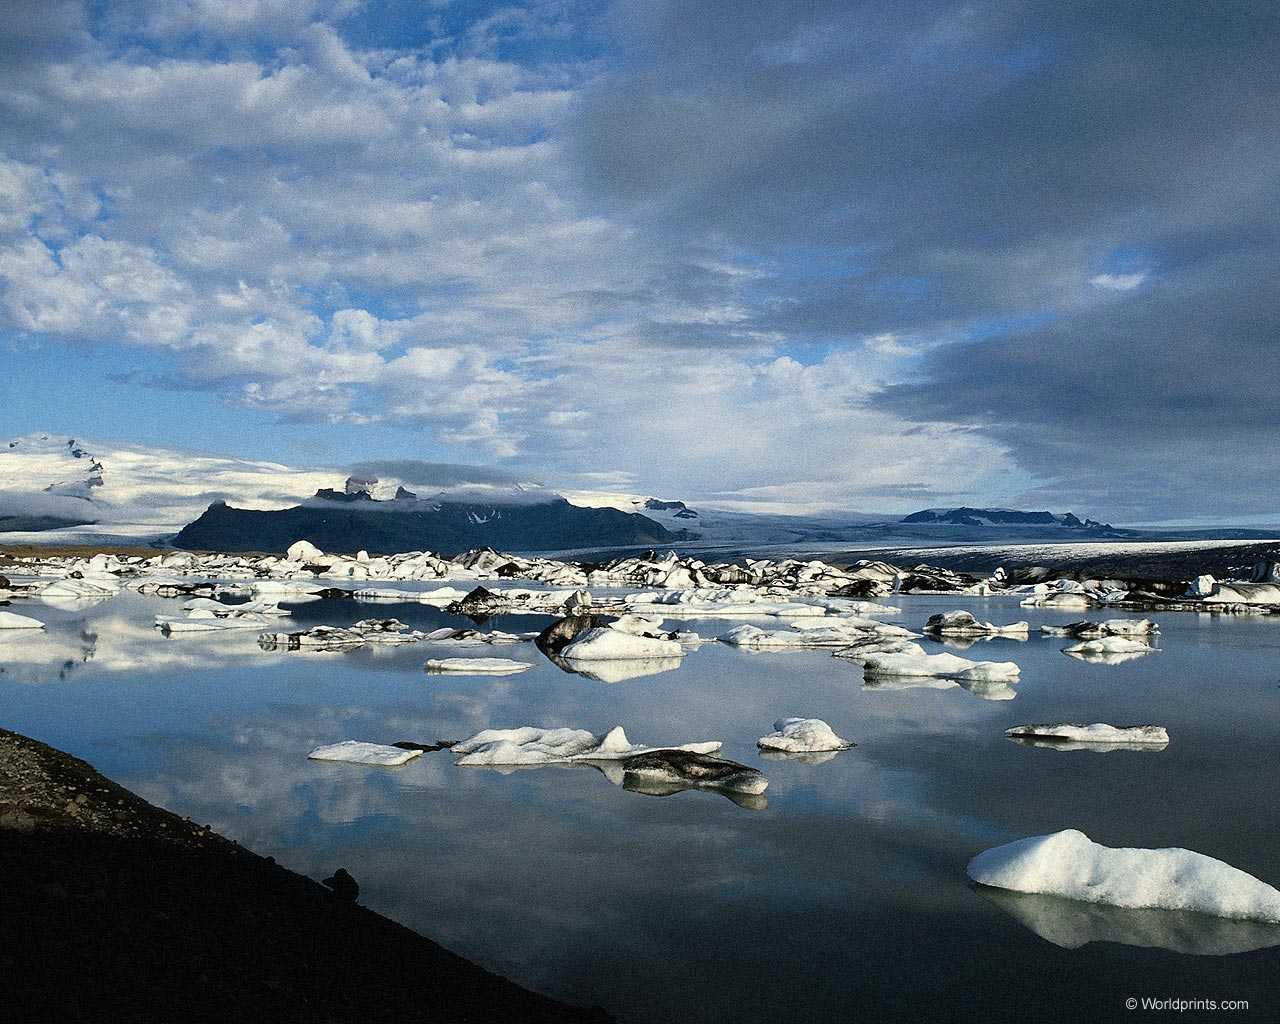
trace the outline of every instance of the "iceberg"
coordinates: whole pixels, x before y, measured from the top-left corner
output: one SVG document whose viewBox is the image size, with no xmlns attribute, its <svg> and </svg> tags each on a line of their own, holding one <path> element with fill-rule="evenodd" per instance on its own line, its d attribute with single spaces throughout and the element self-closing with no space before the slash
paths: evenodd
<svg viewBox="0 0 1280 1024">
<path fill-rule="evenodd" d="M 307 630 L 291 633 L 264 633 L 259 636 L 259 645 L 267 650 L 278 649 L 292 650 L 307 649 L 339 649 L 355 647 L 368 643 L 391 644 L 415 642 L 421 639 L 423 634 L 409 629 L 406 625 L 394 619 L 381 620 L 361 620 L 348 627 L 318 625 Z"/>
<path fill-rule="evenodd" d="M 45 629 L 45 624 L 39 620 L 31 617 L 5 611 L 0 611 L 0 629 Z"/>
<path fill-rule="evenodd" d="M 756 769 L 704 753 L 681 748 L 654 750 L 628 758 L 623 764 L 624 786 L 633 789 L 656 786 L 669 786 L 709 788 L 754 795 L 762 794 L 768 785 L 768 779 Z"/>
<path fill-rule="evenodd" d="M 1131 656 L 1152 653 L 1155 649 L 1144 641 L 1124 636 L 1104 636 L 1097 639 L 1088 640 L 1063 649 L 1065 654 L 1087 658 L 1094 656 L 1121 655 Z"/>
<path fill-rule="evenodd" d="M 338 743 L 316 747 L 307 755 L 309 759 L 347 762 L 383 766 L 398 766 L 421 755 L 422 749 L 405 749 L 397 747 L 353 740 L 346 740 Z"/>
<path fill-rule="evenodd" d="M 631 744 L 620 724 L 601 736 L 582 729 L 526 727 L 485 730 L 454 745 L 452 751 L 463 756 L 455 763 L 462 766 L 524 766 L 584 761 L 617 761 L 658 750 L 676 750 L 710 755 L 720 750 L 721 742 L 715 741 L 685 744 L 675 747 L 650 747 Z"/>
<path fill-rule="evenodd" d="M 1079 830 L 1069 829 L 1048 835 L 1029 837 L 982 852 L 969 861 L 967 875 L 981 885 L 1021 892 L 1054 895 L 1079 901 L 1131 908 L 1189 911 L 1232 919 L 1280 923 L 1280 891 L 1247 873 L 1211 857 L 1181 848 L 1159 849 L 1110 848 L 1093 842 Z"/>
<path fill-rule="evenodd" d="M 1002 626 L 976 619 L 970 612 L 960 610 L 935 614 L 930 617 L 923 628 L 924 632 L 936 635 L 950 637 L 1025 636 L 1029 633 L 1029 624 L 1024 621 Z"/>
<path fill-rule="evenodd" d="M 1082 640 L 1097 639 L 1110 636 L 1143 637 L 1151 636 L 1159 632 L 1159 626 L 1150 620 L 1144 619 L 1113 619 L 1097 623 L 1086 621 L 1070 623 L 1064 626 L 1041 625 L 1040 632 L 1045 635 L 1054 636 L 1064 636 Z"/>
<path fill-rule="evenodd" d="M 788 753 L 811 753 L 843 750 L 855 745 L 837 735 L 825 721 L 817 719 L 792 718 L 780 719 L 774 723 L 775 731 L 759 739 L 756 744 L 760 749 Z"/>
<path fill-rule="evenodd" d="M 433 674 L 477 675 L 507 675 L 521 673 L 533 667 L 530 663 L 498 658 L 449 658 L 445 659 L 429 659 L 424 666 L 426 672 Z"/>
<path fill-rule="evenodd" d="M 484 632 L 473 629 L 444 627 L 427 633 L 422 640 L 427 643 L 435 643 L 466 647 L 477 646 L 504 645 L 520 643 L 535 639 L 538 634 L 534 632 L 515 634 L 498 631 Z"/>
<path fill-rule="evenodd" d="M 569 662 L 679 658 L 684 656 L 686 650 L 679 641 L 641 635 L 617 629 L 610 625 L 592 627 L 579 634 L 559 651 L 560 657 Z"/>
<path fill-rule="evenodd" d="M 1016 726 L 1006 730 L 1005 736 L 1018 739 L 1036 739 L 1066 743 L 1111 744 L 1147 744 L 1165 746 L 1170 741 L 1165 728 L 1153 725 L 1118 727 L 1103 723 L 1086 725 L 1064 724 L 1041 724 Z"/>
<path fill-rule="evenodd" d="M 863 660 L 864 677 L 889 676 L 916 676 L 953 678 L 961 681 L 982 682 L 1004 682 L 1018 679 L 1020 668 L 1014 662 L 973 662 L 951 654 L 923 655 L 904 653 L 869 654 Z"/>
</svg>

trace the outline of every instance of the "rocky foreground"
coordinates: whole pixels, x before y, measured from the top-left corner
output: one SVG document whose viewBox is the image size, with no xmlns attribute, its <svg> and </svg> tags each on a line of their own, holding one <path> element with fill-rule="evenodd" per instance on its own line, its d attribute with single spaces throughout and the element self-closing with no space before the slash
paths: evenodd
<svg viewBox="0 0 1280 1024">
<path fill-rule="evenodd" d="M 0 730 L 0 976 L 4 978 L 4 1018 L 17 1021 L 227 1021 L 369 1022 L 429 1018 L 457 1021 L 601 1022 L 610 1019 L 602 1011 L 575 1008 L 521 989 L 350 900 L 349 887 L 325 888 L 200 826 L 156 807 L 103 777 L 86 763 L 14 732 Z"/>
</svg>

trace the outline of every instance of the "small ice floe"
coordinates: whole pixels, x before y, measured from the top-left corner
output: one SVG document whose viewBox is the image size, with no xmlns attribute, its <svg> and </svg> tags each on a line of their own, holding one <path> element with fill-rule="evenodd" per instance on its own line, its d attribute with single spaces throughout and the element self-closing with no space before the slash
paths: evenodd
<svg viewBox="0 0 1280 1024">
<path fill-rule="evenodd" d="M 748 623 L 736 627 L 720 638 L 723 643 L 740 648 L 758 650 L 792 650 L 821 648 L 842 649 L 861 639 L 873 637 L 906 639 L 915 636 L 908 630 L 867 619 L 831 619 L 769 631 Z"/>
<path fill-rule="evenodd" d="M 838 736 L 824 720 L 815 719 L 793 718 L 780 719 L 774 723 L 774 732 L 760 738 L 756 745 L 762 750 L 793 754 L 838 751 L 854 746 L 853 742 Z"/>
<path fill-rule="evenodd" d="M 1014 662 L 975 662 L 945 653 L 932 655 L 904 652 L 866 655 L 862 660 L 865 678 L 884 676 L 914 676 L 952 678 L 962 682 L 1001 682 L 1016 681 L 1020 674 L 1020 668 Z"/>
<path fill-rule="evenodd" d="M 303 631 L 288 633 L 264 633 L 259 636 L 259 645 L 268 650 L 276 649 L 293 650 L 307 649 L 314 650 L 353 648 L 367 643 L 382 644 L 395 644 L 417 642 L 423 635 L 395 619 L 380 620 L 361 620 L 348 627 L 340 627 L 320 625 Z"/>
<path fill-rule="evenodd" d="M 586 730 L 566 728 L 544 728 L 527 726 L 511 729 L 493 729 L 485 730 L 454 745 L 453 752 L 462 755 L 456 764 L 463 766 L 523 766 L 585 761 L 617 761 L 657 750 L 675 750 L 705 754 L 716 753 L 722 745 L 719 741 L 693 743 L 672 747 L 648 747 L 630 743 L 622 726 L 616 726 L 604 735 L 596 735 Z"/>
<path fill-rule="evenodd" d="M 1008 637 L 1025 638 L 1029 633 L 1029 623 L 1022 621 L 1006 625 L 999 625 L 979 620 L 968 611 L 957 610 L 932 615 L 923 627 L 925 633 L 946 637 Z"/>
<path fill-rule="evenodd" d="M 5 611 L 0 611 L 0 630 L 9 629 L 45 629 L 45 624 L 39 620 L 31 617 Z"/>
<path fill-rule="evenodd" d="M 1094 942 L 1117 943 L 1136 947 L 1165 949 L 1186 955 L 1226 956 L 1280 945 L 1280 926 L 1257 921 L 1227 919 L 1188 911 L 1124 908 L 1045 895 L 989 888 L 982 888 L 982 895 L 1021 924 L 1047 941 L 1066 949 L 1076 949 Z"/>
<path fill-rule="evenodd" d="M 623 761 L 624 787 L 638 791 L 643 787 L 710 788 L 752 795 L 762 794 L 768 785 L 768 778 L 756 769 L 706 753 L 678 748 L 667 748 L 632 756 Z"/>
<path fill-rule="evenodd" d="M 70 577 L 56 580 L 41 588 L 35 595 L 38 600 L 55 607 L 73 609 L 87 607 L 109 599 L 119 592 L 120 586 L 114 577 L 93 580 L 80 578 Z"/>
<path fill-rule="evenodd" d="M 447 658 L 445 659 L 430 659 L 424 664 L 425 671 L 430 674 L 475 675 L 508 675 L 521 673 L 533 667 L 530 663 L 498 658 Z"/>
<path fill-rule="evenodd" d="M 1005 731 L 1005 736 L 1018 740 L 1037 740 L 1064 745 L 1086 744 L 1092 746 L 1115 744 L 1126 746 L 1143 745 L 1163 749 L 1169 742 L 1167 730 L 1163 727 L 1149 725 L 1126 727 L 1118 727 L 1103 723 L 1085 725 L 1067 724 L 1039 724 L 1015 726 Z"/>
<path fill-rule="evenodd" d="M 1063 610 L 1084 610 L 1094 606 L 1094 601 L 1088 594 L 1071 592 L 1056 592 L 1044 594 L 1037 594 L 1024 599 L 1019 603 L 1023 607 L 1038 607 Z"/>
<path fill-rule="evenodd" d="M 166 634 L 208 632 L 247 629 L 262 629 L 273 624 L 272 620 L 264 616 L 254 614 L 226 617 L 221 617 L 202 610 L 196 610 L 186 616 L 156 616 L 154 625 Z"/>
<path fill-rule="evenodd" d="M 316 747 L 307 755 L 309 759 L 347 762 L 383 766 L 398 766 L 421 755 L 423 751 L 419 749 L 406 749 L 399 747 L 352 740 Z"/>
<path fill-rule="evenodd" d="M 427 633 L 423 638 L 423 642 L 465 647 L 514 644 L 530 641 L 537 637 L 537 632 L 528 632 L 517 634 L 495 630 L 488 632 L 465 628 L 444 627 Z"/>
<path fill-rule="evenodd" d="M 1211 592 L 1203 597 L 1204 603 L 1243 604 L 1261 604 L 1280 605 L 1280 585 L 1269 583 L 1215 582 Z"/>
<path fill-rule="evenodd" d="M 1159 626 L 1149 619 L 1113 619 L 1096 623 L 1088 621 L 1073 622 L 1063 626 L 1041 625 L 1040 632 L 1046 636 L 1063 636 L 1081 640 L 1097 639 L 1112 636 L 1139 637 L 1150 637 L 1159 632 Z"/>
<path fill-rule="evenodd" d="M 1118 664 L 1152 652 L 1156 649 L 1144 641 L 1124 636 L 1104 636 L 1097 639 L 1088 640 L 1063 649 L 1063 653 L 1081 660 L 1104 664 Z"/>
<path fill-rule="evenodd" d="M 967 875 L 979 884 L 1020 892 L 1038 893 L 1118 907 L 1189 911 L 1233 919 L 1280 923 L 1280 891 L 1259 879 L 1212 857 L 1180 848 L 1158 849 L 1110 848 L 1093 842 L 1079 830 L 1069 829 L 1052 834 L 1026 838 L 979 853 L 967 866 Z"/>
</svg>

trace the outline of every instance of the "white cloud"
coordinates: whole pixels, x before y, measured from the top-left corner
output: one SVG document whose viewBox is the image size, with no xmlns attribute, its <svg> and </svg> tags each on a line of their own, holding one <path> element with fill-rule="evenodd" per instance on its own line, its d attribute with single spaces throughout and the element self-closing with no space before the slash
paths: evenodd
<svg viewBox="0 0 1280 1024">
<path fill-rule="evenodd" d="M 1089 279 L 1090 284 L 1099 288 L 1118 291 L 1128 291 L 1137 288 L 1146 280 L 1148 274 L 1144 272 L 1127 274 L 1098 274 Z"/>
</svg>

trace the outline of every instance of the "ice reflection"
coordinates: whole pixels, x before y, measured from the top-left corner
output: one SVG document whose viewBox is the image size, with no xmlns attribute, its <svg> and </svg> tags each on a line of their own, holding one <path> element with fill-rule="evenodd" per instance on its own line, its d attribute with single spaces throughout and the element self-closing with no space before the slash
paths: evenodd
<svg viewBox="0 0 1280 1024">
<path fill-rule="evenodd" d="M 1076 949 L 1094 941 L 1163 949 L 1194 956 L 1223 956 L 1280 946 L 1280 926 L 1261 922 L 1232 920 L 1193 912 L 1149 909 L 1132 909 L 1065 899 L 1049 895 L 1018 893 L 981 886 L 974 886 L 982 895 L 1040 937 L 1062 948 Z"/>
</svg>

